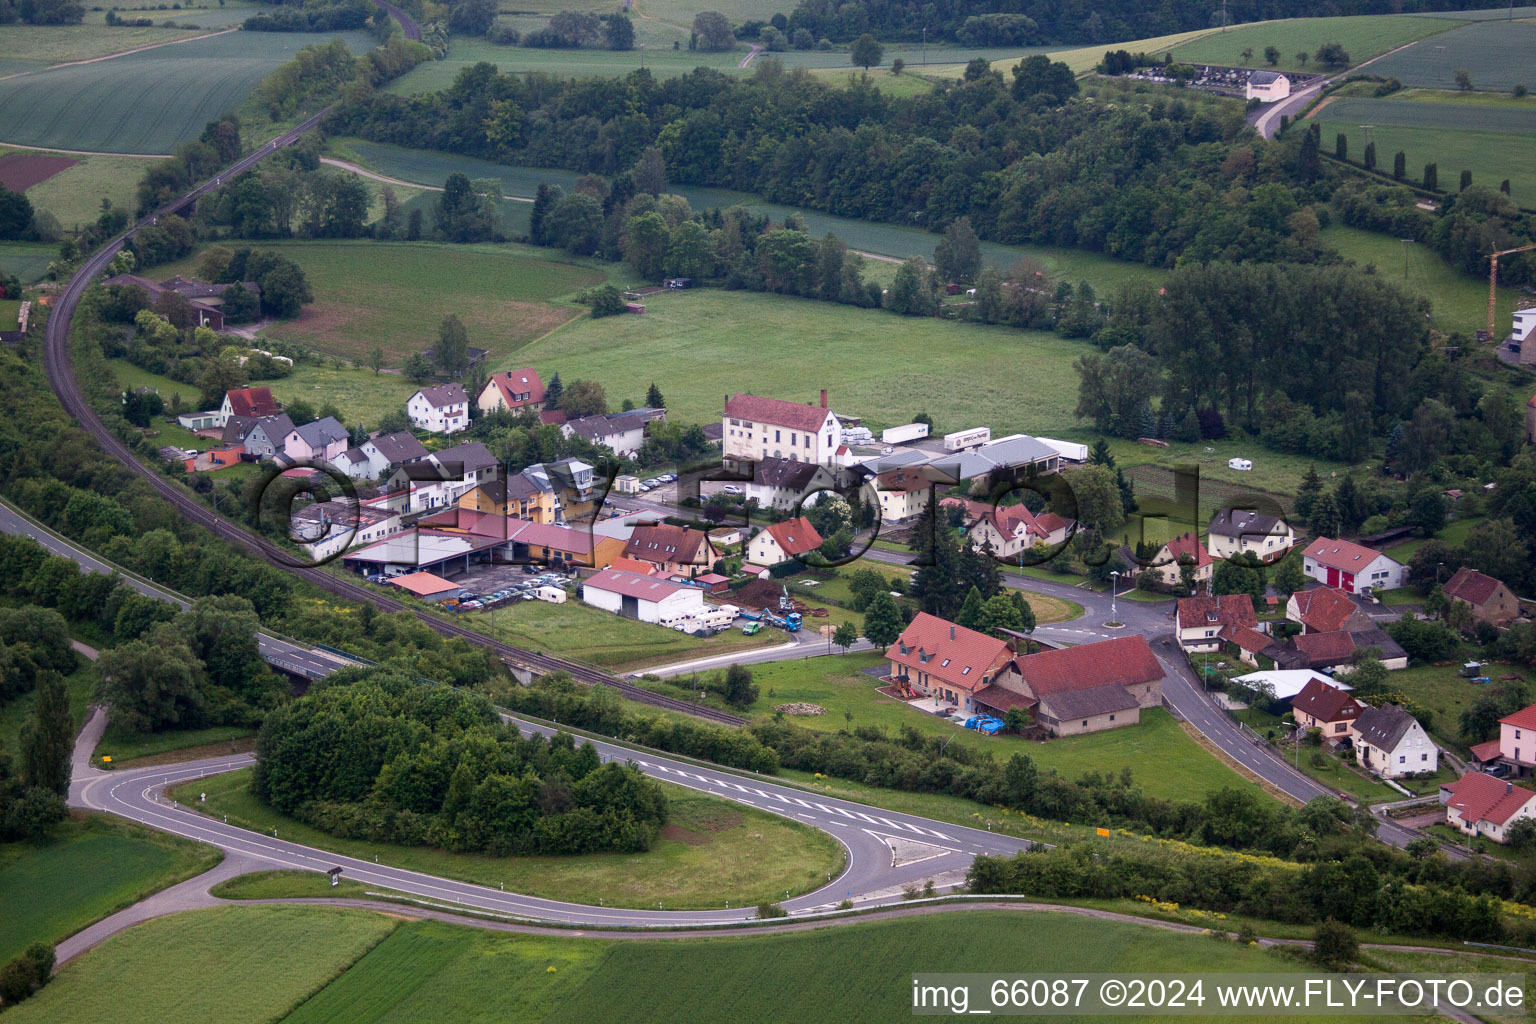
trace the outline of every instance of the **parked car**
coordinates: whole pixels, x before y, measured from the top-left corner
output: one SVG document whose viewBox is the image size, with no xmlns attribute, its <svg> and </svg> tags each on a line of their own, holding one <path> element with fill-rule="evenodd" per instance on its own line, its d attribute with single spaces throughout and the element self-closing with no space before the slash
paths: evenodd
<svg viewBox="0 0 1536 1024">
<path fill-rule="evenodd" d="M 725 484 L 722 489 L 722 493 L 735 496 L 744 494 L 743 489 L 734 484 Z"/>
</svg>

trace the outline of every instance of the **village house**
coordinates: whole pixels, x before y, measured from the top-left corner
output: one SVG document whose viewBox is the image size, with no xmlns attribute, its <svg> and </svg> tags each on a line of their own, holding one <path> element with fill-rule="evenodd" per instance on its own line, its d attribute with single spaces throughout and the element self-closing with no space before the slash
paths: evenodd
<svg viewBox="0 0 1536 1024">
<path fill-rule="evenodd" d="M 578 436 L 595 445 L 605 447 L 621 457 L 633 457 L 638 453 L 644 441 L 648 424 L 665 420 L 665 409 L 641 408 L 613 414 L 601 414 L 565 421 L 560 428 L 565 437 Z"/>
<path fill-rule="evenodd" d="M 1399 706 L 1390 703 L 1369 708 L 1359 715 L 1350 728 L 1358 763 L 1363 767 L 1385 778 L 1424 772 L 1432 773 L 1438 768 L 1438 751 L 1419 722 Z"/>
<path fill-rule="evenodd" d="M 647 562 L 665 571 L 692 575 L 710 569 L 721 557 L 706 531 L 674 525 L 636 525 L 623 554 L 627 558 Z"/>
<path fill-rule="evenodd" d="M 1152 568 L 1163 585 L 1170 588 L 1176 588 L 1182 584 L 1184 566 L 1189 565 L 1193 570 L 1194 588 L 1198 592 L 1204 589 L 1213 578 L 1215 560 L 1193 532 L 1179 536 L 1162 546 L 1152 558 Z"/>
<path fill-rule="evenodd" d="M 875 479 L 874 484 L 883 523 L 898 523 L 921 515 L 932 499 L 934 488 L 933 482 L 915 469 L 899 468 L 879 475 Z"/>
<path fill-rule="evenodd" d="M 428 457 L 428 451 L 412 433 L 403 430 L 387 434 L 380 434 L 368 439 L 359 447 L 368 460 L 368 479 L 386 477 L 401 466 L 420 461 Z"/>
<path fill-rule="evenodd" d="M 1143 635 L 1138 634 L 1015 657 L 996 677 L 992 688 L 975 694 L 976 705 L 1005 714 L 1008 706 L 1026 706 L 1040 726 L 1055 736 L 1077 735 L 1139 723 L 1140 709 L 1160 706 L 1165 672 Z"/>
<path fill-rule="evenodd" d="M 433 433 L 451 434 L 466 429 L 469 425 L 468 398 L 462 386 L 457 381 L 418 390 L 409 398 L 406 408 L 408 417 L 413 427 Z"/>
<path fill-rule="evenodd" d="M 802 517 L 769 525 L 750 540 L 747 549 L 748 560 L 756 564 L 770 566 L 801 557 L 819 548 L 823 540 L 813 525 L 806 519 Z"/>
<path fill-rule="evenodd" d="M 477 404 L 482 413 L 489 413 L 503 409 L 515 415 L 523 411 L 539 412 L 543 410 L 546 396 L 546 387 L 535 370 L 527 368 L 491 375 L 477 396 Z"/>
<path fill-rule="evenodd" d="M 1519 777 L 1528 777 L 1536 766 L 1536 705 L 1529 705 L 1499 720 L 1500 732 L 1497 740 L 1477 745 L 1471 748 L 1473 759 L 1484 764 L 1503 762 Z"/>
<path fill-rule="evenodd" d="M 1285 662 L 1289 668 L 1307 668 L 1344 675 L 1353 670 L 1356 657 L 1368 651 L 1374 651 L 1377 658 L 1389 671 L 1407 668 L 1408 658 L 1406 651 L 1382 628 L 1352 632 L 1342 631 L 1319 633 L 1304 633 L 1293 638 L 1287 646 L 1298 652 L 1302 657 L 1298 659 L 1275 657 L 1277 663 Z"/>
<path fill-rule="evenodd" d="M 283 453 L 291 460 L 298 462 L 305 461 L 329 463 L 341 456 L 349 447 L 349 435 L 345 427 L 333 417 L 326 417 L 294 428 L 283 438 Z"/>
<path fill-rule="evenodd" d="M 742 484 L 745 500 L 757 502 L 758 507 L 787 512 L 797 509 L 803 500 L 809 497 L 813 503 L 818 492 L 834 488 L 837 482 L 833 473 L 822 464 L 769 457 L 755 461 L 752 466 L 753 480 Z"/>
<path fill-rule="evenodd" d="M 392 503 L 404 511 L 415 512 L 444 508 L 456 504 L 461 496 L 481 483 L 499 476 L 499 463 L 481 442 L 471 442 L 463 445 L 433 453 L 428 458 L 401 465 L 389 478 L 385 488 Z"/>
<path fill-rule="evenodd" d="M 1342 591 L 1334 587 L 1320 587 L 1293 593 L 1286 603 L 1286 618 L 1302 625 L 1304 633 L 1344 631 L 1348 632 L 1367 631 L 1375 628 L 1375 622 Z"/>
<path fill-rule="evenodd" d="M 280 410 L 268 387 L 262 386 L 227 391 L 217 415 L 216 421 L 212 425 L 223 428 L 233 416 L 256 419 L 277 415 Z"/>
<path fill-rule="evenodd" d="M 358 501 L 344 498 L 335 498 L 328 501 L 310 504 L 293 512 L 290 518 L 290 531 L 302 550 L 313 560 L 325 559 L 343 551 L 364 547 L 404 531 L 401 513 L 378 499 Z"/>
<path fill-rule="evenodd" d="M 1242 509 L 1222 509 L 1212 519 L 1207 530 L 1207 549 L 1214 559 L 1230 559 L 1241 554 L 1252 554 L 1263 562 L 1274 562 L 1283 556 L 1295 542 L 1294 532 L 1287 522 L 1278 517 Z"/>
<path fill-rule="evenodd" d="M 919 694 L 967 711 L 977 710 L 973 697 L 980 691 L 987 690 L 1000 672 L 1009 664 L 1013 651 L 1008 642 L 955 624 L 924 612 L 919 612 L 885 653 L 890 663 L 889 680 Z"/>
<path fill-rule="evenodd" d="M 356 480 L 368 480 L 372 478 L 368 457 L 359 446 L 346 450 L 333 461 L 333 465 L 351 479 Z"/>
<path fill-rule="evenodd" d="M 1175 616 L 1176 632 L 1180 645 L 1187 651 L 1206 652 L 1219 650 L 1223 642 L 1223 630 L 1230 627 L 1242 627 L 1256 631 L 1258 624 L 1251 598 L 1246 594 L 1233 594 L 1216 597 L 1198 596 L 1177 600 Z M 1265 647 L 1273 639 L 1264 634 Z"/>
<path fill-rule="evenodd" d="M 284 451 L 285 439 L 295 429 L 291 419 L 283 414 L 258 419 L 243 417 L 232 417 L 223 427 L 222 442 L 227 445 L 239 443 L 243 446 L 246 455 L 259 459 L 274 459 Z"/>
<path fill-rule="evenodd" d="M 591 514 L 601 496 L 596 488 L 593 467 L 575 458 L 566 458 L 546 463 L 535 463 L 525 468 L 521 474 L 535 487 L 549 496 L 554 504 L 555 522 L 559 523 L 582 518 Z"/>
<path fill-rule="evenodd" d="M 1304 550 L 1303 567 L 1305 575 L 1330 587 L 1336 587 L 1349 594 L 1358 594 L 1368 587 L 1375 591 L 1394 589 L 1403 586 L 1407 577 L 1406 567 L 1378 551 L 1347 541 L 1317 537 Z"/>
<path fill-rule="evenodd" d="M 1536 792 L 1480 772 L 1472 771 L 1453 782 L 1440 786 L 1440 800 L 1445 805 L 1447 823 L 1465 834 L 1483 836 L 1500 843 L 1506 842 L 1509 827 L 1519 820 L 1536 817 Z"/>
<path fill-rule="evenodd" d="M 1324 742 L 1332 746 L 1350 738 L 1352 725 L 1367 708 L 1342 689 L 1315 677 L 1290 701 L 1296 724 L 1304 729 L 1318 729 Z"/>
<path fill-rule="evenodd" d="M 144 292 L 147 305 L 152 307 L 162 294 L 168 291 L 175 292 L 187 298 L 193 326 L 207 327 L 215 331 L 223 331 L 225 323 L 225 317 L 218 300 L 213 299 L 214 293 L 221 296 L 225 285 L 213 286 L 201 285 L 195 288 L 185 287 L 196 284 L 176 277 L 160 284 L 132 274 L 119 274 L 101 281 L 104 287 L 126 286 L 139 288 Z M 259 294 L 259 287 L 247 281 L 243 286 Z M 204 293 L 203 289 L 214 289 Z M 180 283 L 181 287 L 172 287 Z"/>
<path fill-rule="evenodd" d="M 554 523 L 556 519 L 556 496 L 553 491 L 543 490 L 524 474 L 520 473 L 507 477 L 501 477 L 476 485 L 459 498 L 458 504 L 460 508 L 542 523 Z"/>
<path fill-rule="evenodd" d="M 968 544 L 979 550 L 990 550 L 993 556 L 1002 559 L 1014 559 L 1036 548 L 1052 548 L 1066 540 L 1074 525 L 1073 521 L 1051 512 L 1035 515 L 1023 503 L 999 507 L 984 505 L 985 510 L 967 533 Z"/>
<path fill-rule="evenodd" d="M 830 466 L 835 464 L 837 450 L 842 444 L 842 425 L 827 405 L 827 391 L 822 388 L 819 405 L 803 404 L 741 393 L 726 396 L 722 419 L 723 455 L 727 458 L 754 459 L 778 458 Z"/>
<path fill-rule="evenodd" d="M 1482 622 L 1500 629 L 1508 626 L 1520 613 L 1518 598 L 1500 581 L 1473 569 L 1462 567 L 1443 586 L 1442 593 L 1454 603 L 1464 604 L 1469 607 L 1474 622 Z"/>
</svg>

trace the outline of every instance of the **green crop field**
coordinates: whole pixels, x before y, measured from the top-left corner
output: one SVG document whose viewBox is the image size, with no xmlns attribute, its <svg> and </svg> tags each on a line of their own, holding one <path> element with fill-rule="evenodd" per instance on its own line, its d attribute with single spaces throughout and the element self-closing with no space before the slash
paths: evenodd
<svg viewBox="0 0 1536 1024">
<path fill-rule="evenodd" d="M 103 198 L 110 199 L 117 207 L 133 211 L 136 201 L 136 184 L 149 164 L 145 159 L 125 156 L 90 156 L 76 158 L 78 162 L 50 178 L 27 189 L 25 193 L 34 206 L 52 213 L 66 231 L 73 231 L 96 218 L 100 212 L 100 203 Z M 0 156 L 21 151 L 0 147 Z M 50 259 L 57 253 L 57 246 L 49 245 Z"/>
<path fill-rule="evenodd" d="M 67 965 L 52 983 L 30 1000 L 7 1011 L 8 1023 L 111 1020 L 116 1024 L 163 1024 L 217 1021 L 229 1024 L 280 1020 L 358 960 L 397 927 L 397 920 L 372 912 L 303 907 L 242 907 L 195 910 L 149 921 L 116 936 Z"/>
<path fill-rule="evenodd" d="M 1142 710 L 1140 724 L 1040 743 L 1009 735 L 986 736 L 924 713 L 876 691 L 877 680 L 860 670 L 883 663 L 884 659 L 876 653 L 827 656 L 753 666 L 753 676 L 761 694 L 751 710 L 756 715 L 771 716 L 776 705 L 798 701 L 825 707 L 827 714 L 787 719 L 806 728 L 833 731 L 862 726 L 877 726 L 894 737 L 904 724 L 927 734 L 994 753 L 999 762 L 1019 751 L 1030 756 L 1041 768 L 1074 780 L 1087 771 L 1118 773 L 1123 767 L 1131 769 L 1137 786 L 1150 795 L 1168 799 L 1198 800 L 1223 788 L 1248 789 L 1254 787 L 1186 735 L 1175 720 L 1160 708 Z"/>
<path fill-rule="evenodd" d="M 105 61 L 52 69 L 0 80 L 0 140 L 17 144 L 114 153 L 167 153 L 179 142 L 195 137 L 206 122 L 224 112 L 237 110 L 261 79 L 305 46 L 329 41 L 333 35 L 320 33 L 256 33 L 234 32 L 118 57 Z M 357 53 L 374 45 L 366 32 L 340 34 Z"/>
<path fill-rule="evenodd" d="M 24 66 L 0 70 L 0 74 L 10 75 L 20 71 L 39 70 L 49 65 L 65 62 L 90 60 L 138 48 L 190 38 L 204 33 L 195 31 L 154 27 L 109 27 L 104 24 L 38 26 L 14 23 L 0 26 L 0 53 Z M 180 21 L 183 12 L 156 12 L 157 21 L 172 18 Z"/>
<path fill-rule="evenodd" d="M 1474 88 L 1481 90 L 1509 91 L 1516 83 L 1536 87 L 1536 77 L 1531 64 L 1531 54 L 1536 45 L 1536 21 L 1477 21 L 1421 41 L 1408 48 L 1385 57 L 1370 66 L 1371 73 L 1398 79 L 1407 85 L 1442 89 L 1454 87 L 1454 71 L 1462 68 L 1469 72 Z"/>
<path fill-rule="evenodd" d="M 48 840 L 40 844 L 9 843 L 0 847 L 0 963 L 9 959 L 32 941 L 57 942 L 93 922 L 152 893 L 213 867 L 222 857 L 215 849 L 102 814 L 59 824 Z"/>
<path fill-rule="evenodd" d="M 507 196 L 533 197 L 540 183 L 557 184 L 569 190 L 581 175 L 561 169 L 517 167 L 432 151 L 408 149 L 354 139 L 338 139 L 330 144 L 339 157 L 358 163 L 378 173 L 410 183 L 440 187 L 448 175 L 457 171 L 473 178 L 498 177 Z M 755 195 L 716 188 L 671 185 L 667 189 L 686 198 L 695 210 L 740 205 L 780 222 L 789 214 L 797 214 L 816 238 L 831 232 L 857 250 L 895 258 L 917 255 L 930 257 L 940 237 L 923 229 L 836 216 L 817 211 L 767 202 Z M 1128 279 L 1162 282 L 1165 271 L 1079 250 L 1044 246 L 1010 245 L 982 242 L 983 260 L 1004 271 L 1019 259 L 1033 260 L 1048 272 L 1072 281 L 1087 280 L 1102 293 Z"/>
<path fill-rule="evenodd" d="M 1359 64 L 1395 48 L 1457 27 L 1457 23 L 1446 19 L 1425 19 L 1412 17 L 1367 15 L 1325 18 L 1298 18 L 1236 26 L 1225 32 L 1212 33 L 1172 49 L 1174 61 L 1260 68 L 1271 67 L 1264 59 L 1265 47 L 1274 46 L 1282 53 L 1276 68 L 1282 70 L 1321 71 L 1310 58 L 1304 66 L 1295 57 L 1301 50 L 1313 55 L 1324 43 L 1340 43 L 1349 54 L 1353 64 Z M 1250 59 L 1244 60 L 1241 53 L 1246 49 L 1254 52 Z M 1372 65 L 1371 72 L 1388 74 L 1377 65 Z M 1130 43 L 1122 47 L 1134 51 Z"/>
<path fill-rule="evenodd" d="M 547 898 L 585 903 L 601 900 L 609 906 L 654 907 L 658 901 L 673 909 L 723 907 L 727 900 L 738 906 L 812 890 L 841 869 L 843 850 L 832 838 L 801 823 L 665 783 L 670 818 L 661 838 L 646 853 L 499 857 L 452 853 L 427 847 L 406 847 L 336 838 L 277 813 L 250 794 L 248 769 L 172 786 L 172 798 L 210 814 L 227 814 L 231 823 L 268 833 L 275 827 L 280 838 L 364 859 L 376 857 L 384 864 Z"/>
<path fill-rule="evenodd" d="M 1517 99 L 1490 94 L 1467 94 L 1415 89 L 1385 98 L 1348 97 L 1335 100 L 1323 108 L 1322 118 L 1372 125 L 1373 138 L 1377 127 L 1398 126 L 1465 132 L 1536 134 L 1536 98 Z M 1363 144 L 1358 129 L 1351 133 L 1351 145 Z"/>
<path fill-rule="evenodd" d="M 358 242 L 282 242 L 257 245 L 291 258 L 304 269 L 316 299 L 296 319 L 268 329 L 269 335 L 354 361 L 362 361 L 376 342 L 395 365 L 412 353 L 432 347 L 441 318 L 453 312 L 465 323 L 471 345 L 489 349 L 493 361 L 581 313 L 581 306 L 556 301 L 607 279 L 604 264 L 568 262 L 556 251 L 517 246 Z M 157 280 L 181 274 L 195 277 L 196 259 L 155 268 Z"/>
<path fill-rule="evenodd" d="M 1348 98 L 1318 109 L 1317 119 L 1326 151 L 1332 153 L 1336 134 L 1343 131 L 1349 138 L 1351 158 L 1358 160 L 1365 149 L 1361 124 L 1372 124 L 1371 141 L 1376 144 L 1378 169 L 1391 168 L 1396 151 L 1405 152 L 1407 181 L 1420 184 L 1425 163 L 1437 163 L 1439 189 L 1454 191 L 1458 186 L 1461 170 L 1471 170 L 1474 184 L 1495 190 L 1506 177 L 1511 183 L 1511 198 L 1523 206 L 1536 205 L 1536 164 L 1530 159 L 1536 142 L 1531 130 L 1515 133 L 1499 133 L 1481 130 L 1459 130 L 1449 127 L 1414 127 L 1354 119 L 1348 106 L 1335 109 L 1339 105 L 1372 102 Z M 1468 121 L 1475 123 L 1490 111 L 1480 107 L 1465 111 Z M 1441 104 L 1415 104 L 1423 108 L 1437 110 L 1449 107 Z M 1384 107 L 1409 105 L 1382 103 Z M 1457 108 L 1448 109 L 1453 117 Z"/>
<path fill-rule="evenodd" d="M 1123 43 L 1105 44 L 1071 48 L 1051 47 L 1037 47 L 1019 48 L 1001 57 L 991 58 L 992 69 L 1003 73 L 1006 79 L 1011 79 L 1011 68 L 1032 53 L 1046 53 L 1055 61 L 1066 63 L 1075 73 L 1082 74 L 1092 70 L 1102 59 L 1106 50 L 1124 48 L 1133 52 L 1164 53 L 1174 47 L 1202 37 L 1216 29 L 1203 29 L 1171 34 Z M 964 63 L 931 68 L 925 73 L 933 77 L 960 78 L 964 72 Z"/>
<path fill-rule="evenodd" d="M 14 274 L 25 284 L 35 283 L 46 275 L 48 264 L 58 256 L 58 246 L 50 243 L 3 241 L 0 245 L 0 269 L 9 274 Z"/>
<path fill-rule="evenodd" d="M 829 387 L 834 408 L 859 415 L 875 427 L 908 422 L 918 411 L 929 411 L 941 431 L 989 423 L 997 436 L 1016 431 L 1045 432 L 1071 423 L 1077 384 L 1070 363 L 1090 347 L 1043 332 L 902 317 L 896 314 L 763 294 L 698 290 L 649 297 L 645 315 L 579 320 L 496 365 L 495 369 L 511 368 L 511 363 L 534 364 L 546 378 L 557 370 L 567 382 L 580 376 L 602 382 L 611 398 L 643 395 L 651 381 L 660 382 L 672 415 L 686 423 L 718 419 L 723 395 L 739 390 L 791 400 L 814 400 L 820 387 Z"/>
</svg>

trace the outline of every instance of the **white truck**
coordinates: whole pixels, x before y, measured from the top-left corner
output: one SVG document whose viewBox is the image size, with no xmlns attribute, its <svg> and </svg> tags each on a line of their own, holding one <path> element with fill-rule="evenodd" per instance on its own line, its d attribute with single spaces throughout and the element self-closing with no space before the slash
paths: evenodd
<svg viewBox="0 0 1536 1024">
<path fill-rule="evenodd" d="M 953 432 L 945 435 L 943 441 L 945 450 L 952 452 L 973 447 L 987 443 L 991 438 L 990 427 L 979 427 Z"/>
<path fill-rule="evenodd" d="M 881 434 L 882 444 L 889 445 L 904 443 L 928 437 L 929 433 L 929 424 L 918 422 L 884 429 Z"/>
</svg>

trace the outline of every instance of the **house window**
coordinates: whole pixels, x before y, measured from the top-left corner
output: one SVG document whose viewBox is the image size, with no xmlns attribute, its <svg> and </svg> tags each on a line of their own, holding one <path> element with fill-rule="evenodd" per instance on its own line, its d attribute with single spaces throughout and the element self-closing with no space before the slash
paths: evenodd
<svg viewBox="0 0 1536 1024">
<path fill-rule="evenodd" d="M 1421 762 L 1427 762 L 1427 753 L 1423 753 L 1421 756 Z"/>
<path fill-rule="evenodd" d="M 774 433 L 775 433 L 775 443 L 779 443 L 781 439 L 781 432 L 776 429 Z"/>
<path fill-rule="evenodd" d="M 1087 720 L 1083 720 L 1081 724 L 1084 728 L 1088 725 L 1088 721 Z"/>
<path fill-rule="evenodd" d="M 1112 722 L 1115 721 L 1115 715 L 1111 713 L 1108 720 Z"/>
<path fill-rule="evenodd" d="M 1399 761 L 1400 764 L 1406 763 L 1406 757 L 1404 756 L 1400 756 Z"/>
<path fill-rule="evenodd" d="M 1335 732 L 1343 732 L 1347 731 L 1348 724 L 1344 722 L 1340 722 L 1335 725 Z"/>
</svg>

